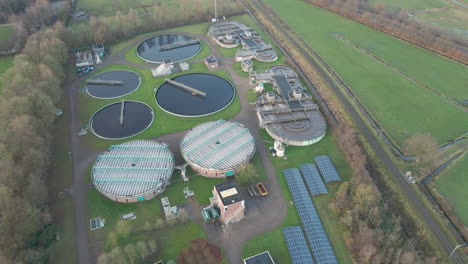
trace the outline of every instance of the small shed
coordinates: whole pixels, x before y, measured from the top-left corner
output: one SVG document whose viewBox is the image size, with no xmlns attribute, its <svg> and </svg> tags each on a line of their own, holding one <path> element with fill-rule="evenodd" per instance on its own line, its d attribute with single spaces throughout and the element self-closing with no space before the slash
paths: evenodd
<svg viewBox="0 0 468 264">
<path fill-rule="evenodd" d="M 252 72 L 253 70 L 253 62 L 249 59 L 247 60 L 243 60 L 241 63 L 241 67 L 244 72 Z"/>
<path fill-rule="evenodd" d="M 211 70 L 215 69 L 219 67 L 219 63 L 216 57 L 212 55 L 209 55 L 211 56 L 205 58 L 204 61 L 206 66 Z"/>
</svg>

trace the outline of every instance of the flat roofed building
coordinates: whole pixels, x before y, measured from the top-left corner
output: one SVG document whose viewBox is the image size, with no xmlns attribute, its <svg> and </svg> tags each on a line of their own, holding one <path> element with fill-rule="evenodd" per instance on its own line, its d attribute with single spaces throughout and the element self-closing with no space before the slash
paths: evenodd
<svg viewBox="0 0 468 264">
<path fill-rule="evenodd" d="M 242 220 L 245 216 L 245 201 L 240 192 L 235 182 L 231 180 L 214 186 L 213 193 L 215 198 L 215 202 L 220 209 L 221 214 L 220 219 L 224 224 L 234 223 Z"/>
<path fill-rule="evenodd" d="M 297 74 L 294 70 L 287 66 L 281 65 L 277 65 L 271 67 L 268 71 L 261 73 L 255 73 L 250 75 L 252 85 L 263 83 L 269 83 L 273 84 L 275 92 L 267 92 L 258 97 L 256 103 L 257 116 L 260 123 L 260 127 L 264 127 L 270 136 L 277 140 L 289 145 L 298 146 L 310 145 L 319 141 L 325 136 L 326 130 L 326 122 L 319 110 L 318 105 L 312 102 L 312 97 L 308 94 L 306 89 L 302 86 Z"/>
<path fill-rule="evenodd" d="M 211 24 L 208 30 L 208 35 L 220 46 L 226 48 L 233 48 L 241 45 L 242 49 L 236 52 L 235 59 L 237 61 L 241 61 L 254 58 L 262 62 L 271 62 L 277 60 L 278 56 L 275 50 L 273 50 L 272 46 L 264 41 L 253 29 L 244 24 L 234 21 L 218 21 L 218 22 Z"/>
<path fill-rule="evenodd" d="M 242 263 L 247 264 L 275 264 L 269 252 L 270 251 L 266 251 L 261 253 L 247 258 L 243 260 L 244 262 Z"/>
<path fill-rule="evenodd" d="M 205 58 L 204 61 L 206 66 L 211 70 L 211 69 L 215 69 L 218 68 L 219 64 L 219 63 L 216 57 L 212 55 L 209 55 L 211 56 Z"/>
</svg>

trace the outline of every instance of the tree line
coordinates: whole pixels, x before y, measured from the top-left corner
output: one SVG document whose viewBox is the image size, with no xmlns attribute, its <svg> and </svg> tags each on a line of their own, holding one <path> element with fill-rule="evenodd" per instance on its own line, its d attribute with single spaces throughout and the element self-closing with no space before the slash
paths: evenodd
<svg viewBox="0 0 468 264">
<path fill-rule="evenodd" d="M 67 36 L 67 43 L 70 43 L 71 48 L 83 47 L 92 43 L 114 43 L 134 36 L 143 33 L 195 23 L 207 21 L 214 16 L 212 0 L 191 0 L 189 1 L 179 1 L 172 3 L 159 3 L 148 9 L 148 12 L 142 14 L 132 8 L 125 14 L 119 10 L 114 16 L 106 17 L 90 17 L 89 23 L 84 23 L 78 24 L 73 28 L 69 28 Z M 227 0 L 223 1 L 218 1 L 218 12 L 219 16 L 230 16 L 244 13 L 244 10 L 233 0 Z"/>
<path fill-rule="evenodd" d="M 0 24 L 5 23 L 8 21 L 8 17 L 11 15 L 20 13 L 22 11 L 32 3 L 35 1 L 33 0 L 0 0 Z"/>
<path fill-rule="evenodd" d="M 52 220 L 47 205 L 47 193 L 46 180 L 51 158 L 52 127 L 56 117 L 55 108 L 62 95 L 62 88 L 65 78 L 64 66 L 68 57 L 66 43 L 62 40 L 65 29 L 61 23 L 33 34 L 27 39 L 26 44 L 21 54 L 15 57 L 13 66 L 3 76 L 4 87 L 0 99 L 0 125 L 2 129 L 0 133 L 0 162 L 2 169 L 0 173 L 0 245 L 3 254 L 20 261 L 31 262 L 44 257 L 46 250 L 42 245 L 32 247 L 27 246 L 28 242 Z"/>
<path fill-rule="evenodd" d="M 371 27 L 429 50 L 463 63 L 468 65 L 468 42 L 464 39 L 452 33 L 447 32 L 426 24 L 421 24 L 415 21 L 413 17 L 409 15 L 407 11 L 401 9 L 396 11 L 386 10 L 382 3 L 378 3 L 374 6 L 367 5 L 367 1 L 357 0 L 304 0 L 307 2 L 330 11 L 346 17 L 364 25 Z"/>
<path fill-rule="evenodd" d="M 59 5 L 53 5 L 47 0 L 0 0 L 0 20 L 3 15 L 5 21 L 14 25 L 14 31 L 5 42 L 0 43 L 0 51 L 9 50 L 20 51 L 23 47 L 28 36 L 45 28 L 45 27 L 53 25 L 57 20 L 66 21 L 68 16 L 71 5 L 69 1 L 64 1 Z M 2 3 L 5 8 L 4 10 L 2 7 Z"/>
<path fill-rule="evenodd" d="M 379 189 L 371 177 L 367 155 L 354 129 L 346 122 L 342 122 L 332 130 L 341 151 L 345 154 L 345 158 L 351 166 L 352 172 L 351 180 L 342 184 L 336 194 L 334 201 L 330 204 L 330 208 L 339 216 L 339 222 L 343 226 L 345 242 L 355 260 L 359 263 L 437 263 L 437 258 L 429 255 L 425 256 L 416 250 L 413 239 L 409 238 L 403 229 L 399 217 L 393 214 Z"/>
</svg>

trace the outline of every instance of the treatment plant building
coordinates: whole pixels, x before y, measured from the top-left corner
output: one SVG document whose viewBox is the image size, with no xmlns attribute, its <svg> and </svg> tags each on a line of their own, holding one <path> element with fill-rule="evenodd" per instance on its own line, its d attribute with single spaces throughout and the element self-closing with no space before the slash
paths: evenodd
<svg viewBox="0 0 468 264">
<path fill-rule="evenodd" d="M 256 90 L 263 90 L 263 83 L 269 83 L 273 85 L 273 91 L 265 92 L 258 97 L 256 101 L 256 109 L 260 127 L 265 128 L 269 135 L 276 140 L 283 143 L 294 146 L 304 146 L 316 143 L 324 137 L 326 132 L 326 122 L 319 110 L 318 106 L 312 101 L 312 97 L 308 94 L 307 89 L 302 86 L 297 74 L 294 70 L 287 66 L 281 65 L 271 67 L 268 71 L 261 73 L 254 73 L 250 74 L 251 83 L 255 86 L 260 87 Z"/>
<path fill-rule="evenodd" d="M 209 177 L 222 177 L 234 175 L 242 167 L 249 162 L 255 152 L 255 141 L 249 130 L 243 125 L 237 122 L 229 122 L 222 119 L 217 121 L 209 122 L 196 126 L 189 131 L 182 140 L 180 146 L 182 156 L 192 169 L 196 171 L 201 175 Z"/>
<path fill-rule="evenodd" d="M 218 45 L 225 48 L 234 48 L 242 45 L 242 49 L 238 50 L 235 55 L 235 61 L 242 61 L 251 59 L 255 59 L 262 62 L 272 62 L 277 60 L 278 56 L 277 54 L 270 44 L 266 43 L 253 29 L 241 23 L 234 21 L 219 21 L 209 26 L 208 35 Z"/>
<path fill-rule="evenodd" d="M 166 144 L 148 140 L 135 140 L 119 145 L 113 145 L 103 154 L 98 157 L 92 169 L 91 174 L 92 182 L 95 188 L 109 199 L 120 202 L 129 203 L 151 199 L 164 191 L 169 182 L 173 172 L 174 166 L 174 156 Z"/>
</svg>

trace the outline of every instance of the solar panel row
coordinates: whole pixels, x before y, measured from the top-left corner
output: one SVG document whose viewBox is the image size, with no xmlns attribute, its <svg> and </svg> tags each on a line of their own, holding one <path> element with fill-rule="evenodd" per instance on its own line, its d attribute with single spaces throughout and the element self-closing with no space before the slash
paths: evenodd
<svg viewBox="0 0 468 264">
<path fill-rule="evenodd" d="M 319 173 L 315 165 L 313 164 L 305 164 L 300 166 L 300 170 L 305 182 L 306 182 L 307 186 L 307 187 L 312 195 L 324 194 L 328 193 L 327 189 L 321 178 Z"/>
<path fill-rule="evenodd" d="M 307 239 L 311 247 L 316 262 L 320 264 L 325 263 L 330 264 L 338 262 L 332 248 L 312 201 L 310 196 L 300 174 L 299 169 L 291 168 L 283 171 L 284 176 L 301 220 L 305 233 Z"/>
<path fill-rule="evenodd" d="M 286 227 L 282 229 L 283 233 L 288 249 L 293 264 L 313 264 L 314 262 L 308 246 L 301 227 L 299 226 L 289 226 L 291 227 Z"/>
<path fill-rule="evenodd" d="M 335 167 L 330 159 L 328 155 L 323 155 L 321 156 L 316 156 L 314 159 L 317 166 L 320 171 L 320 173 L 324 179 L 325 182 L 341 181 L 341 179 Z"/>
</svg>

